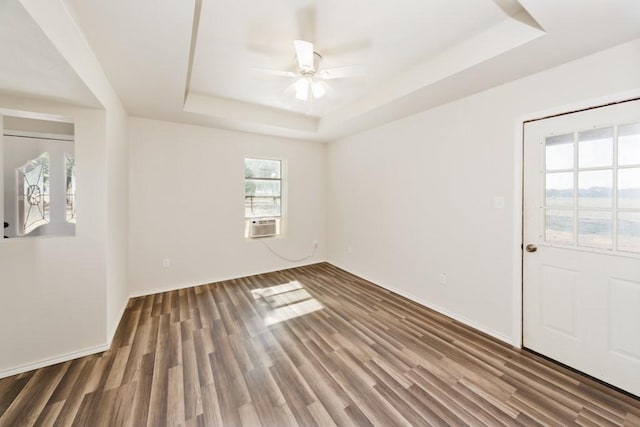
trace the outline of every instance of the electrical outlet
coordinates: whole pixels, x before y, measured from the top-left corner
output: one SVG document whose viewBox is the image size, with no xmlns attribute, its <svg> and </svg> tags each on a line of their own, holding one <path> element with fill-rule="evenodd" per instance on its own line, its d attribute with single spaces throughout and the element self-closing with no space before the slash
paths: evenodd
<svg viewBox="0 0 640 427">
<path fill-rule="evenodd" d="M 162 267 L 165 268 L 170 268 L 171 264 L 170 260 L 169 258 L 166 258 L 162 259 Z"/>
<path fill-rule="evenodd" d="M 318 241 L 313 241 L 313 247 L 315 250 L 318 246 Z"/>
<path fill-rule="evenodd" d="M 445 273 L 440 273 L 439 276 L 439 283 L 443 285 L 447 284 L 447 274 Z"/>
<path fill-rule="evenodd" d="M 351 254 L 352 252 L 353 254 L 353 250 L 352 246 L 348 245 L 350 246 L 347 246 L 347 253 Z"/>
</svg>

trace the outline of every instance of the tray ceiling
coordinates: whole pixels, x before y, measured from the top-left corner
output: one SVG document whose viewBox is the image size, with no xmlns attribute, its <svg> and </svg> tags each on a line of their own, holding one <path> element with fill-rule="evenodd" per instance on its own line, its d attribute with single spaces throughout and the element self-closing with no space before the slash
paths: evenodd
<svg viewBox="0 0 640 427">
<path fill-rule="evenodd" d="M 132 115 L 310 140 L 326 141 L 381 124 L 577 58 L 640 36 L 640 2 L 633 0 L 567 0 L 560 2 L 553 0 L 345 0 L 338 1 L 284 0 L 109 0 L 66 0 L 122 101 Z M 293 40 L 309 40 L 323 57 L 320 69 L 356 65 L 364 72 L 358 77 L 327 81 L 331 90 L 312 104 L 296 100 L 291 86 L 296 78 L 269 75 L 256 69 L 296 71 Z"/>
</svg>

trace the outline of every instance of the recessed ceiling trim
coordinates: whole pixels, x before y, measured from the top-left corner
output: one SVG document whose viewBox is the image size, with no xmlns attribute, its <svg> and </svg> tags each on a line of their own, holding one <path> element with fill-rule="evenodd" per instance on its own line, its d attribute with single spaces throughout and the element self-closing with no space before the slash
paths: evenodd
<svg viewBox="0 0 640 427">
<path fill-rule="evenodd" d="M 399 3 L 369 2 L 364 13 L 361 1 L 323 2 L 319 0 L 286 2 L 275 1 L 253 2 L 249 8 L 245 3 L 219 0 L 134 0 L 50 0 L 56 7 L 71 3 L 92 47 L 131 115 L 299 139 L 324 142 L 423 111 L 640 37 L 637 23 L 640 11 L 637 0 L 609 0 L 605 2 L 588 2 L 576 13 L 577 0 L 566 2 L 531 0 L 404 0 Z M 366 70 L 362 78 L 330 81 L 333 92 L 312 105 L 313 109 L 295 98 L 290 74 L 296 69 L 292 40 L 307 40 L 317 45 L 326 67 L 361 66 Z M 284 77 L 264 79 L 252 70 L 265 69 L 287 72 Z M 86 66 L 73 55 L 69 59 L 78 76 L 86 76 Z M 48 15 L 60 15 L 59 11 L 38 7 L 49 12 L 39 18 L 48 30 Z M 58 43 L 63 29 L 55 28 L 52 40 Z M 299 10 L 306 11 L 310 19 L 300 19 Z M 19 0 L 29 5 L 44 3 L 34 0 Z M 73 47 L 61 46 L 61 52 L 68 54 Z M 585 28 L 598 28 L 586 33 Z"/>
<path fill-rule="evenodd" d="M 202 0 L 195 0 L 195 5 L 184 104 L 184 111 L 227 120 L 236 120 L 247 123 L 266 124 L 273 127 L 305 132 L 310 135 L 340 127 L 349 121 L 401 99 L 411 93 L 427 87 L 546 34 L 531 15 L 517 2 L 498 3 L 505 13 L 503 20 L 482 32 L 409 69 L 366 97 L 345 106 L 320 118 L 305 116 L 301 114 L 233 99 L 195 93 L 191 93 L 190 88 L 202 8 Z"/>
<path fill-rule="evenodd" d="M 520 15 L 515 15 L 519 18 L 509 16 L 500 23 L 471 38 L 466 40 L 434 57 L 427 60 L 398 76 L 372 94 L 354 103 L 327 115 L 320 120 L 319 130 L 328 129 L 399 99 L 411 93 L 442 81 L 447 78 L 545 35 L 546 33 L 537 26 L 526 25 L 519 19 Z"/>
<path fill-rule="evenodd" d="M 273 108 L 261 106 L 255 104 L 223 98 L 191 93 L 188 92 L 184 107 L 184 110 L 188 112 L 206 115 L 225 119 L 266 124 L 272 127 L 279 127 L 294 130 L 312 133 L 316 133 L 318 129 L 318 119 L 310 116 L 283 111 Z"/>
<path fill-rule="evenodd" d="M 185 85 L 184 99 L 185 104 L 190 90 L 190 85 L 193 65 L 193 61 L 196 47 L 202 6 L 202 0 L 195 0 L 194 9 L 194 13 L 190 46 L 187 73 Z"/>
</svg>

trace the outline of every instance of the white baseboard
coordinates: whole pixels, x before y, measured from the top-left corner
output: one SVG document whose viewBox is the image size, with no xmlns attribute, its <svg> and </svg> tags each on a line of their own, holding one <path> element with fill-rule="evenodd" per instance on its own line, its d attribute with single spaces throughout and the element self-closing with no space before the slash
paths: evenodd
<svg viewBox="0 0 640 427">
<path fill-rule="evenodd" d="M 108 332 L 107 343 L 81 350 L 53 357 L 22 365 L 12 368 L 0 371 L 0 378 L 3 378 L 45 367 L 68 361 L 90 355 L 106 351 L 110 348 L 113 339 L 128 304 L 129 298 L 127 298 L 124 302 L 117 317 L 117 320 Z"/>
<path fill-rule="evenodd" d="M 108 345 L 105 344 L 66 354 L 45 359 L 4 370 L 0 370 L 0 378 L 4 378 L 37 369 L 69 361 L 78 358 L 98 353 L 103 352 L 109 349 Z"/>
<path fill-rule="evenodd" d="M 514 346 L 514 342 L 513 338 L 493 330 L 477 322 L 467 318 L 449 310 L 419 298 L 407 292 L 388 286 L 382 285 L 364 275 L 331 261 L 326 261 L 329 263 L 352 274 L 353 274 L 392 292 L 402 296 L 410 300 L 459 322 L 474 329 L 512 346 Z"/>
<path fill-rule="evenodd" d="M 510 345 L 514 345 L 513 338 L 493 330 L 477 322 L 444 308 L 424 300 L 404 291 L 388 286 L 384 286 L 362 274 L 340 265 L 339 263 L 328 261 L 315 261 L 310 263 L 298 265 L 293 268 L 325 262 L 329 262 L 337 267 L 408 299 L 437 312 Z M 128 299 L 123 305 L 118 316 L 119 320 L 113 326 L 108 336 L 108 344 L 98 346 L 27 364 L 6 370 L 0 372 L 0 379 L 32 370 L 101 352 L 108 350 L 128 304 Z M 214 283 L 259 274 L 263 274 L 285 270 L 285 269 L 254 272 L 240 276 L 217 278 L 213 280 L 203 280 L 191 283 L 184 283 L 172 286 L 143 291 L 133 292 L 129 298 L 151 295 L 162 292 L 184 289 L 209 283 Z"/>
</svg>

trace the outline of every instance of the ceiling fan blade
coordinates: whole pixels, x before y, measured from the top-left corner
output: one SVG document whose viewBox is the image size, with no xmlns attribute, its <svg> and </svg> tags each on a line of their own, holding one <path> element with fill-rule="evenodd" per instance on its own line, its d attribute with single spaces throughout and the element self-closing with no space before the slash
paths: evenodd
<svg viewBox="0 0 640 427">
<path fill-rule="evenodd" d="M 309 96 L 309 92 L 311 87 L 311 83 L 308 79 L 303 77 L 298 80 L 295 84 L 296 98 L 302 101 L 308 100 Z"/>
<path fill-rule="evenodd" d="M 311 71 L 314 69 L 314 51 L 313 44 L 309 42 L 301 40 L 295 40 L 294 43 L 298 64 L 301 69 Z"/>
<path fill-rule="evenodd" d="M 326 93 L 326 97 L 334 99 L 339 96 L 334 88 L 330 84 L 323 80 L 318 79 L 318 83 L 324 88 Z"/>
<path fill-rule="evenodd" d="M 294 77 L 298 75 L 298 74 L 293 72 L 280 70 L 269 69 L 263 68 L 253 67 L 252 70 L 253 71 L 262 75 L 280 76 L 283 77 Z"/>
<path fill-rule="evenodd" d="M 365 74 L 362 66 L 355 65 L 357 66 L 349 66 L 339 67 L 321 70 L 316 74 L 321 78 L 327 80 L 338 79 L 363 76 Z"/>
</svg>

